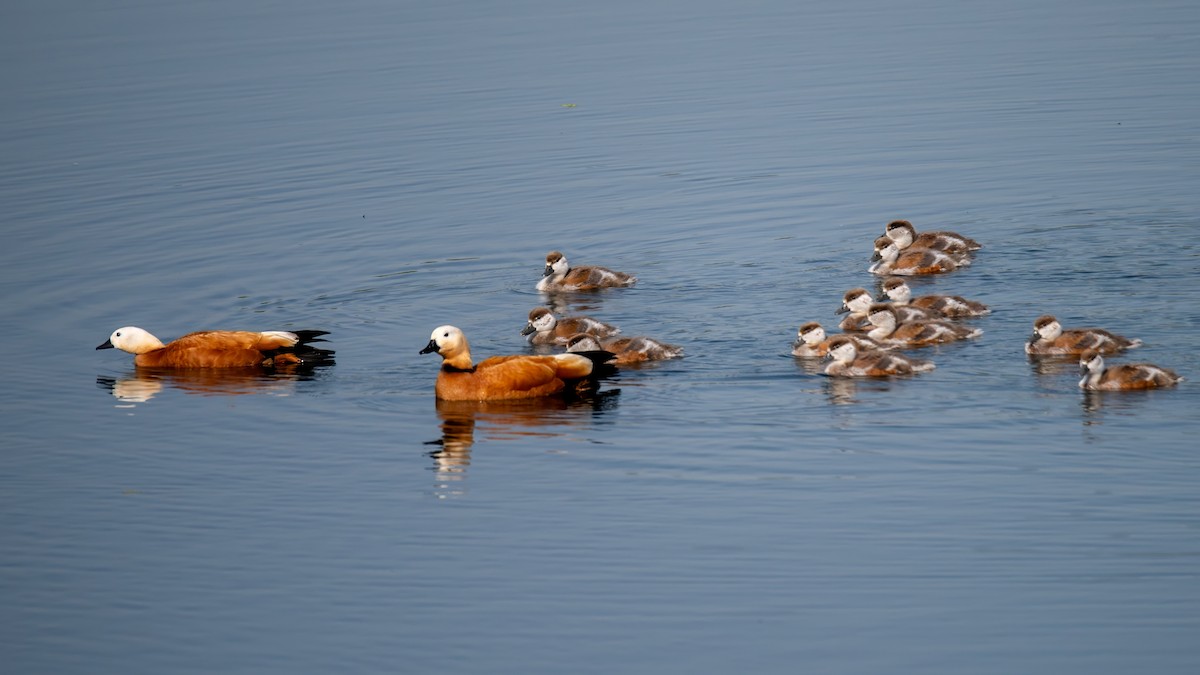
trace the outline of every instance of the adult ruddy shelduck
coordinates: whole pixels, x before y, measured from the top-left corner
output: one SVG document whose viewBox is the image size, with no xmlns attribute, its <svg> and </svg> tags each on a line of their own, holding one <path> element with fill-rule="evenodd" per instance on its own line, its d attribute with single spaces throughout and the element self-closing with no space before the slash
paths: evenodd
<svg viewBox="0 0 1200 675">
<path fill-rule="evenodd" d="M 1086 390 L 1119 390 L 1146 389 L 1173 386 L 1184 379 L 1171 370 L 1147 363 L 1120 364 L 1106 368 L 1103 358 L 1099 352 L 1090 351 L 1082 354 L 1080 366 L 1083 377 L 1079 383 L 1079 387 Z"/>
<path fill-rule="evenodd" d="M 433 331 L 429 342 L 419 353 L 424 354 L 436 352 L 444 359 L 436 381 L 435 394 L 438 399 L 456 401 L 468 401 L 527 399 L 554 395 L 574 390 L 574 385 L 592 374 L 595 363 L 604 361 L 604 356 L 572 354 L 493 356 L 477 364 L 473 363 L 468 342 L 463 332 L 458 327 L 443 325 Z"/>
<path fill-rule="evenodd" d="M 565 344 L 568 338 L 579 333 L 586 333 L 604 337 L 621 333 L 619 328 L 590 317 L 583 316 L 558 319 L 546 307 L 539 307 L 530 311 L 527 325 L 520 331 L 533 345 Z"/>
<path fill-rule="evenodd" d="M 327 365 L 333 362 L 333 351 L 309 346 L 313 342 L 322 342 L 320 336 L 327 335 L 329 331 L 202 331 L 190 333 L 166 344 L 147 331 L 138 327 L 126 326 L 116 330 L 96 350 L 112 348 L 135 354 L 134 364 L 139 367 L 156 368 L 211 368 L 272 367 L 294 365 Z"/>
<path fill-rule="evenodd" d="M 946 231 L 928 231 L 917 234 L 912 224 L 906 220 L 895 220 L 885 225 L 885 236 L 897 242 L 899 248 L 903 250 L 911 247 L 917 249 L 934 249 L 953 253 L 979 250 L 981 246 L 977 241 L 954 232 Z"/>
<path fill-rule="evenodd" d="M 894 375 L 905 375 L 933 370 L 936 366 L 932 361 L 902 356 L 897 354 L 874 351 L 859 352 L 854 340 L 849 336 L 842 335 L 830 339 L 828 357 L 833 361 L 825 368 L 826 375 L 837 377 L 884 377 Z"/>
<path fill-rule="evenodd" d="M 537 290 L 545 292 L 556 291 L 586 291 L 604 288 L 633 286 L 637 280 L 636 276 L 597 266 L 584 266 L 572 268 L 564 255 L 558 251 L 552 251 L 546 255 L 546 264 L 543 277 L 536 286 Z"/>
<path fill-rule="evenodd" d="M 1033 334 L 1025 346 L 1026 353 L 1033 355 L 1077 355 L 1089 351 L 1110 354 L 1141 346 L 1141 339 L 1130 339 L 1099 328 L 1088 328 L 1064 330 L 1056 318 L 1050 315 L 1044 315 L 1035 320 Z"/>
</svg>

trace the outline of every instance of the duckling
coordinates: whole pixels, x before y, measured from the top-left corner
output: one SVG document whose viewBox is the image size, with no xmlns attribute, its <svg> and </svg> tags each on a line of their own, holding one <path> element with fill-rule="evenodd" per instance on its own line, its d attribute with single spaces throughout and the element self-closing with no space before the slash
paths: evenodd
<svg viewBox="0 0 1200 675">
<path fill-rule="evenodd" d="M 1146 389 L 1172 386 L 1185 379 L 1171 370 L 1147 363 L 1122 364 L 1106 368 L 1102 355 L 1098 351 L 1090 350 L 1081 355 L 1080 367 L 1083 377 L 1079 383 L 1079 388 L 1087 390 L 1119 390 Z"/>
<path fill-rule="evenodd" d="M 894 308 L 891 304 L 877 303 L 871 307 L 867 318 L 875 328 L 867 333 L 868 337 L 886 344 L 893 344 L 903 347 L 916 347 L 974 338 L 982 334 L 982 330 L 963 326 L 945 321 L 920 321 L 900 323 Z"/>
<path fill-rule="evenodd" d="M 867 312 L 874 301 L 870 292 L 864 288 L 855 288 L 847 291 L 843 296 L 843 303 L 835 312 L 835 314 L 848 314 L 838 325 L 839 329 L 846 332 L 863 332 L 871 328 L 867 320 Z"/>
<path fill-rule="evenodd" d="M 329 331 L 267 331 L 263 332 L 216 330 L 192 332 L 166 344 L 144 329 L 132 326 L 116 329 L 96 350 L 115 348 L 135 355 L 134 364 L 139 367 L 156 368 L 210 368 L 275 367 L 293 365 L 328 365 L 333 363 L 333 351 L 311 347 L 311 342 L 324 342 L 320 337 Z"/>
<path fill-rule="evenodd" d="M 552 251 L 546 255 L 546 264 L 543 277 L 536 286 L 537 290 L 545 292 L 558 291 L 587 291 L 613 287 L 628 287 L 634 285 L 637 280 L 636 276 L 597 266 L 585 266 L 572 268 L 563 254 L 558 251 Z"/>
<path fill-rule="evenodd" d="M 616 355 L 612 362 L 618 366 L 644 362 L 672 359 L 682 355 L 683 347 L 667 344 L 644 336 L 630 337 L 611 337 L 600 339 L 590 334 L 576 334 L 567 341 L 567 353 L 578 353 L 607 352 Z"/>
<path fill-rule="evenodd" d="M 436 352 L 444 359 L 435 386 L 436 399 L 458 401 L 470 400 L 475 401 L 526 399 L 573 393 L 576 384 L 590 376 L 595 365 L 607 360 L 599 355 L 584 356 L 576 354 L 495 356 L 486 359 L 478 364 L 473 363 L 468 342 L 462 330 L 450 325 L 442 325 L 433 331 L 429 342 L 419 353 L 424 354 Z"/>
<path fill-rule="evenodd" d="M 603 337 L 619 334 L 620 328 L 586 316 L 557 319 L 549 309 L 543 307 L 539 307 L 530 311 L 527 324 L 520 332 L 525 335 L 530 343 L 536 345 L 565 344 L 569 337 L 578 333 L 588 333 Z"/>
<path fill-rule="evenodd" d="M 793 344 L 792 355 L 799 357 L 823 357 L 828 353 L 829 343 L 837 335 L 828 338 L 822 326 L 816 322 L 808 322 L 799 327 L 796 340 Z M 880 351 L 894 349 L 892 345 L 884 345 L 863 335 L 857 334 L 846 334 L 855 344 L 859 351 L 866 351 L 875 350 Z"/>
<path fill-rule="evenodd" d="M 909 250 L 902 252 L 895 242 L 885 237 L 881 237 L 875 241 L 876 251 L 872 259 L 874 263 L 867 269 L 870 273 L 881 275 L 898 275 L 905 276 L 935 274 L 950 272 L 969 265 L 971 260 L 965 257 L 957 259 L 946 253 L 931 249 Z"/>
<path fill-rule="evenodd" d="M 893 375 L 905 375 L 914 373 L 932 371 L 936 365 L 931 361 L 876 351 L 859 352 L 854 340 L 849 336 L 836 336 L 830 340 L 828 356 L 833 362 L 826 367 L 826 375 L 837 377 L 881 377 Z"/>
<path fill-rule="evenodd" d="M 901 250 L 911 247 L 964 253 L 981 249 L 981 245 L 975 240 L 953 232 L 945 231 L 929 231 L 917 234 L 911 223 L 906 220 L 896 220 L 887 224 L 885 228 L 885 235 L 898 243 Z"/>
<path fill-rule="evenodd" d="M 991 309 L 981 303 L 952 295 L 927 295 L 913 298 L 911 289 L 903 279 L 890 278 L 883 281 L 883 295 L 879 299 L 890 298 L 894 307 L 904 306 L 921 308 L 936 311 L 947 318 L 971 318 L 983 316 L 991 313 Z"/>
<path fill-rule="evenodd" d="M 1107 355 L 1142 346 L 1142 340 L 1123 337 L 1102 329 L 1088 328 L 1064 330 L 1056 318 L 1050 315 L 1044 315 L 1035 320 L 1033 335 L 1025 346 L 1026 353 L 1033 355 L 1075 355 L 1094 350 Z"/>
</svg>

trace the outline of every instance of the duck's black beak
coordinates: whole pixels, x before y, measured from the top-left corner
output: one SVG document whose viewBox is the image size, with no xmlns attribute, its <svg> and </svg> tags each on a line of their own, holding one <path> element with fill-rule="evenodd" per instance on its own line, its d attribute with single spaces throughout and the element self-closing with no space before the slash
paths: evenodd
<svg viewBox="0 0 1200 675">
<path fill-rule="evenodd" d="M 882 257 L 880 251 L 876 250 L 870 259 L 872 262 L 879 261 L 883 258 Z"/>
<path fill-rule="evenodd" d="M 435 340 L 431 339 L 427 345 L 422 349 L 420 350 L 419 354 L 425 354 L 439 351 L 438 350 L 438 346 Z"/>
<path fill-rule="evenodd" d="M 536 330 L 532 323 L 528 323 L 520 332 L 521 335 L 526 336 L 536 331 Z"/>
<path fill-rule="evenodd" d="M 543 277 L 552 275 L 553 273 L 553 268 L 552 266 L 548 264 L 545 268 L 543 273 Z"/>
<path fill-rule="evenodd" d="M 849 313 L 849 309 L 844 303 L 841 307 L 836 310 L 835 309 L 835 314 L 841 315 L 839 314 Z"/>
<path fill-rule="evenodd" d="M 107 340 L 102 344 L 95 348 L 96 350 L 109 349 L 114 348 L 114 346 L 111 342 L 111 340 Z"/>
</svg>

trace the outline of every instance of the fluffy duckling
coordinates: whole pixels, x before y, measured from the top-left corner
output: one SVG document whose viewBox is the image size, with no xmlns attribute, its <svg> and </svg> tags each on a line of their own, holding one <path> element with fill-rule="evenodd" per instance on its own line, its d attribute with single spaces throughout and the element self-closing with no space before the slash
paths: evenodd
<svg viewBox="0 0 1200 675">
<path fill-rule="evenodd" d="M 1173 386 L 1184 379 L 1171 370 L 1147 363 L 1122 364 L 1106 368 L 1102 355 L 1097 351 L 1087 351 L 1082 355 L 1080 366 L 1083 377 L 1079 383 L 1079 388 L 1087 390 L 1117 390 L 1146 389 Z"/>
<path fill-rule="evenodd" d="M 793 344 L 792 355 L 799 357 L 824 357 L 828 352 L 829 344 L 833 338 L 838 336 L 827 337 L 826 332 L 818 322 L 808 322 L 799 327 L 796 340 Z M 863 335 L 854 334 L 845 335 L 852 340 L 859 351 L 875 350 L 879 351 L 893 349 L 892 345 L 884 345 Z"/>
<path fill-rule="evenodd" d="M 890 299 L 895 307 L 916 307 L 935 311 L 947 318 L 969 318 L 978 317 L 990 314 L 991 310 L 984 304 L 957 296 L 947 295 L 927 295 L 913 298 L 911 289 L 903 279 L 890 278 L 885 280 L 882 285 L 883 293 L 881 300 L 885 297 Z"/>
<path fill-rule="evenodd" d="M 945 231 L 929 231 L 917 234 L 912 224 L 906 220 L 895 220 L 885 225 L 885 236 L 895 241 L 902 250 L 910 247 L 939 250 L 955 253 L 964 253 L 981 249 L 981 245 L 975 240 L 953 232 Z"/>
<path fill-rule="evenodd" d="M 1088 328 L 1064 330 L 1056 318 L 1050 315 L 1044 315 L 1035 320 L 1033 334 L 1025 346 L 1026 353 L 1032 355 L 1076 355 L 1091 351 L 1110 354 L 1141 346 L 1142 340 L 1125 338 L 1102 329 Z"/>
<path fill-rule="evenodd" d="M 578 333 L 586 333 L 604 337 L 621 333 L 619 328 L 592 318 L 583 316 L 558 319 L 547 308 L 539 307 L 530 311 L 527 325 L 520 331 L 533 345 L 565 344 L 568 338 Z"/>
<path fill-rule="evenodd" d="M 537 290 L 545 292 L 556 291 L 587 291 L 613 287 L 626 287 L 634 285 L 637 280 L 636 276 L 597 266 L 585 266 L 572 268 L 563 254 L 558 251 L 552 251 L 546 255 L 546 264 L 543 277 L 537 285 Z"/>
<path fill-rule="evenodd" d="M 864 288 L 855 288 L 847 291 L 843 296 L 843 303 L 835 312 L 835 314 L 848 314 L 838 325 L 839 329 L 846 332 L 857 332 L 868 331 L 871 327 L 867 320 L 867 313 L 874 300 L 870 292 Z"/>
<path fill-rule="evenodd" d="M 979 337 L 983 330 L 968 327 L 944 321 L 928 321 L 900 322 L 894 307 L 889 304 L 877 303 L 871 307 L 867 319 L 875 328 L 867 333 L 868 337 L 885 344 L 891 344 L 903 347 L 917 347 Z"/>
<path fill-rule="evenodd" d="M 971 261 L 966 257 L 956 258 L 947 253 L 931 249 L 909 249 L 903 252 L 895 242 L 884 236 L 875 241 L 876 251 L 872 259 L 874 263 L 867 269 L 870 273 L 881 275 L 896 275 L 905 276 L 935 274 L 950 272 L 969 265 Z"/>
<path fill-rule="evenodd" d="M 611 362 L 619 366 L 650 361 L 666 360 L 681 356 L 684 348 L 674 345 L 667 344 L 644 336 L 599 338 L 586 334 L 576 334 L 567 341 L 567 353 L 609 352 L 616 356 Z"/>
<path fill-rule="evenodd" d="M 830 340 L 828 356 L 832 361 L 826 368 L 825 375 L 837 377 L 881 377 L 895 375 L 904 375 L 932 370 L 936 367 L 931 361 L 901 356 L 897 354 L 874 351 L 860 352 L 851 336 L 837 336 Z"/>
<path fill-rule="evenodd" d="M 144 329 L 132 326 L 116 329 L 96 350 L 115 348 L 135 355 L 134 364 L 139 367 L 156 368 L 217 368 L 272 367 L 294 365 L 327 365 L 333 363 L 333 351 L 311 347 L 309 343 L 325 341 L 320 338 L 329 331 L 201 331 L 189 333 L 166 344 Z"/>
<path fill-rule="evenodd" d="M 575 354 L 493 356 L 475 365 L 472 360 L 468 342 L 463 332 L 458 327 L 443 325 L 433 331 L 429 342 L 419 353 L 424 354 L 435 352 L 444 358 L 436 381 L 435 394 L 437 399 L 456 401 L 508 400 L 537 398 L 568 392 L 568 384 L 573 385 L 591 375 L 595 364 L 606 360 L 598 355 L 583 356 Z"/>
</svg>

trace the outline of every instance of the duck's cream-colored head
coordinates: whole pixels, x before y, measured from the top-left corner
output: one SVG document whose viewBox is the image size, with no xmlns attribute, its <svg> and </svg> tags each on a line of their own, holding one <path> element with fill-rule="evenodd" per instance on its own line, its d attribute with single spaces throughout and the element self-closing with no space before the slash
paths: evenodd
<svg viewBox="0 0 1200 675">
<path fill-rule="evenodd" d="M 443 325 L 433 330 L 429 343 L 418 353 L 425 354 L 435 352 L 442 356 L 445 364 L 460 369 L 467 370 L 472 367 L 469 345 L 464 333 L 459 328 L 449 325 Z"/>
<path fill-rule="evenodd" d="M 165 346 L 158 338 L 143 329 L 132 326 L 127 326 L 118 329 L 112 333 L 106 342 L 96 347 L 97 350 L 111 348 L 115 348 L 133 354 L 142 354 L 161 349 Z"/>
</svg>

